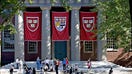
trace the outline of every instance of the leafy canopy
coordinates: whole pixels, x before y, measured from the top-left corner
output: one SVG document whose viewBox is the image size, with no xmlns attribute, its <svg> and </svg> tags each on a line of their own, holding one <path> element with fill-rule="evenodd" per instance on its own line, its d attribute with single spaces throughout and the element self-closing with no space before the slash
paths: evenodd
<svg viewBox="0 0 132 74">
<path fill-rule="evenodd" d="M 102 40 L 104 38 L 105 38 L 107 33 L 109 33 L 109 37 L 115 37 L 117 41 L 116 42 L 115 44 L 119 47 L 117 48 L 126 48 L 124 49 L 128 51 L 131 47 L 131 38 L 132 40 L 131 33 L 131 22 L 130 11 L 129 0 L 95 0 L 95 1 L 97 4 L 96 8 L 98 12 L 99 10 L 101 13 L 99 18 L 103 19 L 101 21 L 101 23 L 99 23 L 99 29 L 98 33 L 102 34 L 101 35 Z"/>
<path fill-rule="evenodd" d="M 17 15 L 19 11 L 24 9 L 24 4 L 23 0 L 0 0 L 0 20 L 1 18 L 0 25 L 0 30 L 3 31 L 1 30 L 7 29 L 11 31 L 11 33 L 12 33 L 16 32 L 14 28 L 14 25 L 11 25 L 14 23 L 12 21 L 16 13 Z"/>
</svg>

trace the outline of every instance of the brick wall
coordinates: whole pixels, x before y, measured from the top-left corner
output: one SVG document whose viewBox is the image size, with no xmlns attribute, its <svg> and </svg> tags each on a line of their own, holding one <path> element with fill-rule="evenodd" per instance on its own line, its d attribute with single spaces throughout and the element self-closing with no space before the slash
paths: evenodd
<svg viewBox="0 0 132 74">
<path fill-rule="evenodd" d="M 122 51 L 125 49 L 121 48 L 116 51 L 107 51 L 106 54 L 107 60 L 120 65 L 125 66 L 132 66 L 131 57 L 132 59 L 132 52 L 126 52 Z"/>
</svg>

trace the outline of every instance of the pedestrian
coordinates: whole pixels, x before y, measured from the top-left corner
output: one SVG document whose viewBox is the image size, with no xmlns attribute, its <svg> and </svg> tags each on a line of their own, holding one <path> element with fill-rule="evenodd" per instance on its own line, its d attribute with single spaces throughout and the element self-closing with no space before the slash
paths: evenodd
<svg viewBox="0 0 132 74">
<path fill-rule="evenodd" d="M 32 73 L 32 74 L 36 74 L 36 72 L 35 68 L 33 68 Z"/>
<path fill-rule="evenodd" d="M 30 69 L 29 66 L 26 70 L 26 74 L 30 74 Z"/>
<path fill-rule="evenodd" d="M 22 59 L 19 60 L 20 66 L 19 65 L 20 72 L 22 72 L 23 67 L 23 63 Z"/>
<path fill-rule="evenodd" d="M 59 60 L 56 60 L 55 68 L 56 74 L 58 74 L 58 70 L 59 64 Z"/>
<path fill-rule="evenodd" d="M 24 63 L 23 65 L 25 72 L 28 68 L 28 67 L 26 63 Z"/>
<path fill-rule="evenodd" d="M 19 69 L 20 64 L 20 60 L 17 56 L 16 61 L 16 69 Z"/>
<path fill-rule="evenodd" d="M 73 71 L 77 72 L 78 70 L 78 64 L 75 64 L 75 69 L 74 67 L 75 70 Z"/>
<path fill-rule="evenodd" d="M 13 74 L 14 69 L 14 65 L 12 65 L 10 69 L 10 74 Z"/>
<path fill-rule="evenodd" d="M 29 67 L 29 74 L 32 74 L 32 69 L 33 68 Z"/>
<path fill-rule="evenodd" d="M 81 71 L 80 74 L 83 74 L 83 71 Z"/>
<path fill-rule="evenodd" d="M 112 74 L 113 72 L 113 68 L 111 67 L 109 71 L 109 74 Z"/>
<path fill-rule="evenodd" d="M 92 68 L 91 67 L 91 59 L 89 58 L 87 62 L 88 69 Z"/>
<path fill-rule="evenodd" d="M 50 64 L 49 72 L 50 70 L 52 73 L 53 69 L 53 66 L 54 65 Z"/>
<path fill-rule="evenodd" d="M 37 69 L 38 70 L 42 69 L 41 68 L 40 58 L 38 56 L 36 61 Z"/>
<path fill-rule="evenodd" d="M 49 65 L 50 61 L 48 57 L 45 59 L 45 64 L 48 68 L 49 71 Z"/>
<path fill-rule="evenodd" d="M 48 71 L 48 66 L 46 65 L 44 65 L 44 71 Z"/>
<path fill-rule="evenodd" d="M 66 66 L 68 66 L 69 62 L 68 58 L 66 56 Z"/>
<path fill-rule="evenodd" d="M 54 61 L 51 57 L 50 60 L 50 71 L 52 66 L 53 70 L 54 72 Z"/>
<path fill-rule="evenodd" d="M 69 71 L 69 74 L 72 74 L 72 66 Z"/>
<path fill-rule="evenodd" d="M 51 57 L 49 62 L 50 66 L 51 64 L 54 65 L 54 61 Z"/>
<path fill-rule="evenodd" d="M 62 62 L 63 66 L 63 69 L 65 72 L 66 68 L 66 59 L 64 58 Z"/>
<path fill-rule="evenodd" d="M 44 74 L 43 68 L 41 66 L 40 73 L 40 74 Z"/>
</svg>

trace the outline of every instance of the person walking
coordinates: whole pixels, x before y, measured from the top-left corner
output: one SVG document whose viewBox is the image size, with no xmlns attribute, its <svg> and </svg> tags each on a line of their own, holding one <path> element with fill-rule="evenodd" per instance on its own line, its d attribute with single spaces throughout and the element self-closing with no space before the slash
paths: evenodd
<svg viewBox="0 0 132 74">
<path fill-rule="evenodd" d="M 49 71 L 49 67 L 50 61 L 48 57 L 46 57 L 45 62 L 45 64 L 48 68 Z"/>
<path fill-rule="evenodd" d="M 78 70 L 78 64 L 75 64 L 74 70 L 75 69 L 74 71 L 77 72 Z"/>
<path fill-rule="evenodd" d="M 41 66 L 40 73 L 40 74 L 44 74 L 43 68 Z"/>
<path fill-rule="evenodd" d="M 37 69 L 38 70 L 42 69 L 41 68 L 41 62 L 39 57 L 38 56 L 36 61 Z"/>
<path fill-rule="evenodd" d="M 112 74 L 113 72 L 113 68 L 111 67 L 109 71 L 109 74 Z"/>
<path fill-rule="evenodd" d="M 63 66 L 63 71 L 67 70 L 66 69 L 66 59 L 64 58 L 62 62 Z"/>
<path fill-rule="evenodd" d="M 56 74 L 58 74 L 58 70 L 59 64 L 59 60 L 56 60 L 55 68 Z"/>
<path fill-rule="evenodd" d="M 87 62 L 88 69 L 92 68 L 91 67 L 91 62 L 90 57 Z"/>
<path fill-rule="evenodd" d="M 69 74 L 72 74 L 73 71 L 71 70 L 73 70 L 72 67 L 71 67 L 69 71 Z"/>
<path fill-rule="evenodd" d="M 13 74 L 14 69 L 14 65 L 12 65 L 10 69 L 10 74 Z"/>
<path fill-rule="evenodd" d="M 21 73 L 23 72 L 23 60 L 21 59 L 19 60 L 20 64 L 19 68 Z"/>
<path fill-rule="evenodd" d="M 66 66 L 68 66 L 69 62 L 68 58 L 66 56 Z"/>
<path fill-rule="evenodd" d="M 36 74 L 36 72 L 35 68 L 33 68 L 32 73 L 32 74 Z"/>
<path fill-rule="evenodd" d="M 50 64 L 49 71 L 52 72 L 53 70 L 53 66 L 54 65 Z"/>
<path fill-rule="evenodd" d="M 20 64 L 20 60 L 17 56 L 16 61 L 16 69 L 19 69 Z"/>
</svg>

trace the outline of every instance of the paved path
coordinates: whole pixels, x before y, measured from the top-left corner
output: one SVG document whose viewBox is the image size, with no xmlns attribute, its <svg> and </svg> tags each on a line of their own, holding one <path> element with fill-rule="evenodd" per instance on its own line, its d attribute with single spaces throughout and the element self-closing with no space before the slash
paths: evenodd
<svg viewBox="0 0 132 74">
<path fill-rule="evenodd" d="M 85 73 L 83 74 L 108 74 L 110 68 L 113 67 L 113 74 L 132 74 L 132 68 L 128 68 L 122 67 L 118 65 L 114 64 L 110 62 L 104 61 L 92 61 L 92 67 L 89 71 L 87 68 L 86 63 L 87 65 L 86 61 L 70 61 L 71 66 L 72 66 L 76 64 L 78 64 L 79 68 L 80 71 L 84 71 Z M 9 74 L 9 69 L 11 65 L 12 64 L 7 64 L 9 65 L 4 66 L 1 68 L 0 69 L 0 74 Z M 29 67 L 36 67 L 36 66 L 35 62 L 26 62 Z M 59 70 L 59 74 L 64 74 L 62 71 L 62 65 L 60 65 Z M 23 74 L 19 72 L 20 71 L 16 69 L 15 70 L 14 74 Z M 57 74 L 54 72 L 44 72 L 44 74 Z M 37 74 L 40 74 L 39 70 L 38 72 L 37 70 Z M 14 64 L 16 63 L 11 63 Z"/>
<path fill-rule="evenodd" d="M 113 74 L 132 74 L 132 71 L 123 71 L 117 70 L 113 70 Z M 106 71 L 98 71 L 94 72 L 90 71 L 88 72 L 83 74 L 108 74 L 108 72 Z M 10 74 L 9 71 L 10 70 L 2 70 L 1 69 L 0 74 Z M 57 74 L 54 72 L 44 72 L 44 74 Z M 21 74 L 23 73 L 15 72 L 12 74 Z M 59 72 L 59 74 L 65 74 L 63 72 Z M 36 74 L 40 74 L 38 71 Z M 74 72 L 73 74 L 75 74 Z"/>
</svg>

